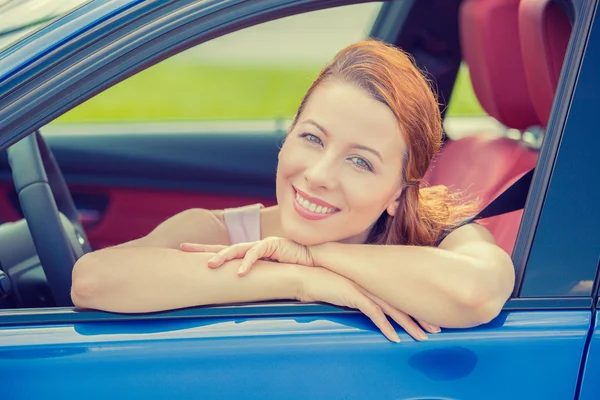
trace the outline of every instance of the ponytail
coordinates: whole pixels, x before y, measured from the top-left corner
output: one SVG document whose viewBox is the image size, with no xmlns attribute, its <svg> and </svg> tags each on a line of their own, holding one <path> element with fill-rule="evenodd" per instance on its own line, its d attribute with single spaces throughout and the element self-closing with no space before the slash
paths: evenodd
<svg viewBox="0 0 600 400">
<path fill-rule="evenodd" d="M 393 217 L 386 212 L 382 214 L 371 231 L 367 240 L 367 244 L 393 245 L 436 246 L 443 237 L 454 228 L 458 226 L 467 218 L 475 214 L 478 204 L 474 201 L 465 202 L 464 197 L 457 192 L 450 192 L 446 186 L 438 186 L 422 188 L 413 184 L 408 184 L 398 200 L 398 205 Z"/>
</svg>

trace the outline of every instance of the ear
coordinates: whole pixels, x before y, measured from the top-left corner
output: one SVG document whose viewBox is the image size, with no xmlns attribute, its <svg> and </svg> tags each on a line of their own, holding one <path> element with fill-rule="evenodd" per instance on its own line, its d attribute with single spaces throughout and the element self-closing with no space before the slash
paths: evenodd
<svg viewBox="0 0 600 400">
<path fill-rule="evenodd" d="M 386 209 L 387 213 L 391 216 L 395 216 L 396 213 L 399 205 L 404 188 L 402 187 L 397 190 L 392 198 Z"/>
</svg>

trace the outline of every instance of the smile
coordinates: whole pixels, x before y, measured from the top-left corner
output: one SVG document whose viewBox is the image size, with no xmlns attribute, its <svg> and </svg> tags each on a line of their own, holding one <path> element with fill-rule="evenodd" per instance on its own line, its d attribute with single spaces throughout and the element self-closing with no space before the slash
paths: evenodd
<svg viewBox="0 0 600 400">
<path fill-rule="evenodd" d="M 294 200 L 294 209 L 303 217 L 310 220 L 318 220 L 326 218 L 340 211 L 340 210 L 325 202 L 314 198 L 294 188 L 295 199 Z"/>
</svg>

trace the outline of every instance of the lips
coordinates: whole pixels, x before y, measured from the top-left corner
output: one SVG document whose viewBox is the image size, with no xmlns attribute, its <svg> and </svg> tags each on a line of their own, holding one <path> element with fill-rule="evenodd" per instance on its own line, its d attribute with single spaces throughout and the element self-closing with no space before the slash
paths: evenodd
<svg viewBox="0 0 600 400">
<path fill-rule="evenodd" d="M 318 206 L 327 207 L 327 208 L 339 210 L 338 208 L 320 199 L 316 198 L 313 197 L 298 189 L 294 187 L 294 190 L 303 198 L 307 200 L 312 203 L 316 204 Z"/>
<path fill-rule="evenodd" d="M 304 193 L 294 188 L 293 195 L 293 202 L 294 208 L 299 215 L 304 218 L 310 220 L 321 220 L 329 217 L 338 213 L 340 210 L 328 203 L 316 198 L 309 196 Z M 315 205 L 319 207 L 312 211 L 310 209 L 306 209 L 304 205 L 299 203 L 297 197 L 298 195 L 303 198 L 303 199 L 312 203 L 311 207 L 315 209 Z M 329 210 L 333 209 L 333 211 L 322 212 L 325 208 Z"/>
</svg>

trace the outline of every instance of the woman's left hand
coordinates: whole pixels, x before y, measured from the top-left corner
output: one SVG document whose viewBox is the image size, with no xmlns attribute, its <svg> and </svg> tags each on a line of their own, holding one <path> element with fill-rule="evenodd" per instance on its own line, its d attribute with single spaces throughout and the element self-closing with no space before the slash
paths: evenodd
<svg viewBox="0 0 600 400">
<path fill-rule="evenodd" d="M 270 237 L 256 242 L 241 243 L 229 246 L 217 245 L 209 245 L 190 243 L 182 243 L 180 247 L 182 251 L 191 252 L 202 252 L 217 253 L 208 262 L 209 268 L 217 268 L 227 261 L 235 259 L 243 259 L 238 272 L 238 276 L 242 276 L 248 273 L 254 263 L 260 259 L 267 259 L 273 261 L 315 267 L 309 248 L 290 240 L 276 237 Z M 372 294 L 362 289 L 357 289 L 383 310 L 383 312 L 391 317 L 411 335 L 418 340 L 427 339 L 421 328 L 422 327 L 430 333 L 436 333 L 440 331 L 439 327 L 420 320 L 415 321 L 405 313 L 396 309 Z M 335 300 L 332 304 L 344 305 L 348 304 L 338 304 Z M 319 298 L 314 301 L 324 301 Z M 368 316 L 373 319 L 373 314 Z"/>
<path fill-rule="evenodd" d="M 216 253 L 208 262 L 209 268 L 217 268 L 229 260 L 238 259 L 243 259 L 238 271 L 238 276 L 243 276 L 247 274 L 255 262 L 260 259 L 265 259 L 278 262 L 309 266 L 314 266 L 313 259 L 308 246 L 301 245 L 291 240 L 277 237 L 268 237 L 262 240 L 254 242 L 241 243 L 229 246 L 196 244 L 192 243 L 183 243 L 180 247 L 182 251 L 191 252 L 212 252 Z"/>
</svg>

